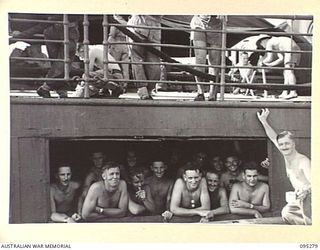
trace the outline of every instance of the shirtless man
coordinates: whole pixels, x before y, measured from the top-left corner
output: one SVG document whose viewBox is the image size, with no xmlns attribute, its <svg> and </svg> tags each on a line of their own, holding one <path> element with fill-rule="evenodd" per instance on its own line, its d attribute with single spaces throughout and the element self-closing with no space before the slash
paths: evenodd
<svg viewBox="0 0 320 250">
<path fill-rule="evenodd" d="M 158 214 L 162 214 L 165 220 L 170 220 L 173 214 L 169 211 L 170 207 L 171 196 L 173 185 L 173 180 L 165 176 L 165 171 L 167 170 L 167 166 L 162 160 L 152 162 L 151 169 L 153 175 L 145 179 L 145 183 L 149 185 L 151 190 L 151 193 L 155 203 L 155 212 Z"/>
<path fill-rule="evenodd" d="M 94 182 L 97 182 L 103 180 L 102 177 L 102 169 L 104 165 L 106 158 L 105 153 L 100 151 L 95 151 L 97 152 L 93 152 L 91 158 L 93 162 L 94 166 L 91 168 L 89 173 L 85 177 L 82 189 L 83 190 L 78 203 L 78 212 L 81 213 L 83 203 L 90 187 Z"/>
<path fill-rule="evenodd" d="M 271 37 L 270 39 L 266 39 L 265 50 L 278 50 L 279 52 L 267 52 L 265 57 L 262 62 L 266 66 L 274 67 L 283 63 L 285 68 L 283 71 L 284 79 L 284 85 L 296 85 L 296 78 L 294 72 L 294 67 L 300 64 L 301 53 L 280 52 L 282 51 L 300 51 L 300 48 L 292 38 L 283 36 L 281 37 Z M 296 90 L 291 90 L 289 94 L 285 89 L 279 97 L 287 99 L 293 98 L 297 96 Z"/>
<path fill-rule="evenodd" d="M 257 113 L 258 118 L 262 125 L 268 137 L 278 149 L 284 158 L 287 175 L 295 191 L 297 202 L 294 204 L 287 204 L 282 211 L 282 217 L 285 222 L 290 224 L 307 225 L 311 225 L 311 166 L 310 159 L 306 156 L 298 152 L 296 149 L 294 138 L 292 133 L 288 131 L 284 131 L 277 135 L 277 134 L 267 121 L 270 111 L 267 109 L 263 109 Z"/>
<path fill-rule="evenodd" d="M 221 174 L 225 172 L 225 168 L 224 167 L 223 162 L 220 156 L 217 156 L 216 155 L 212 156 L 209 160 L 208 169 L 208 173 L 209 171 L 213 171 L 221 176 Z M 220 177 L 219 179 L 219 184 L 220 182 Z"/>
<path fill-rule="evenodd" d="M 228 74 L 231 78 L 231 80 L 235 81 L 239 80 L 234 77 L 234 75 L 239 69 L 241 79 L 241 83 L 244 83 L 251 84 L 253 80 L 255 73 L 255 71 L 251 68 L 232 68 Z M 248 53 L 244 52 L 243 51 L 240 55 L 240 62 L 235 65 L 237 67 L 241 67 L 248 66 L 252 67 L 253 66 L 250 62 Z M 233 92 L 233 94 L 238 94 L 240 90 L 240 89 L 238 86 Z M 254 95 L 254 93 L 252 89 L 250 89 L 250 93 L 253 97 Z M 248 88 L 245 94 L 246 96 L 249 90 Z"/>
<path fill-rule="evenodd" d="M 95 221 L 104 218 L 117 218 L 125 216 L 128 208 L 128 199 L 127 186 L 124 180 L 120 180 L 120 169 L 118 164 L 114 162 L 108 162 L 103 166 L 102 179 L 104 180 L 93 183 L 90 187 L 87 195 L 84 202 L 82 210 L 82 218 L 87 221 Z"/>
<path fill-rule="evenodd" d="M 221 175 L 221 186 L 225 188 L 227 192 L 228 196 L 230 194 L 232 186 L 234 183 L 243 181 L 243 178 L 242 173 L 240 169 L 241 161 L 237 156 L 233 155 L 226 157 L 224 164 L 227 171 Z"/>
<path fill-rule="evenodd" d="M 90 77 L 102 78 L 104 77 L 103 68 L 104 70 L 103 56 L 104 52 L 103 45 L 89 45 L 89 71 Z M 106 94 L 109 89 L 115 93 L 116 93 L 123 84 L 122 82 L 116 83 L 112 81 L 108 81 L 108 83 L 103 82 L 97 81 L 93 84 L 91 82 L 89 86 L 90 96 L 94 96 L 99 94 L 99 91 Z M 120 67 L 118 63 L 113 63 L 116 59 L 108 52 L 108 78 L 113 79 L 123 79 L 123 75 Z M 76 91 L 75 97 L 83 97 L 84 91 L 83 92 L 84 86 L 84 81 L 78 84 Z M 77 55 L 78 53 L 79 58 L 84 59 L 84 44 L 78 44 Z"/>
<path fill-rule="evenodd" d="M 233 184 L 229 200 L 229 205 L 231 213 L 235 214 L 244 215 L 251 215 L 257 218 L 262 218 L 261 213 L 267 212 L 270 208 L 269 190 L 269 186 L 265 183 L 258 181 L 258 169 L 252 168 L 250 164 L 244 164 L 243 179 L 245 180 L 242 182 Z"/>
<path fill-rule="evenodd" d="M 185 216 L 191 216 L 198 215 L 202 217 L 206 216 L 210 209 L 210 200 L 208 192 L 207 185 L 205 179 L 201 177 L 201 173 L 199 168 L 190 162 L 185 168 L 183 178 L 178 178 L 175 183 L 173 189 L 170 206 L 170 210 L 174 215 Z"/>
<path fill-rule="evenodd" d="M 156 210 L 154 199 L 153 199 L 149 185 L 145 184 L 144 179 L 144 174 L 142 169 L 137 168 L 130 172 L 130 184 L 128 188 L 129 197 L 129 201 L 128 208 L 130 213 L 134 215 L 139 215 L 154 214 Z"/>
<path fill-rule="evenodd" d="M 218 174 L 213 170 L 208 170 L 206 173 L 206 178 L 208 189 L 210 200 L 210 212 L 206 215 L 206 219 L 211 220 L 213 220 L 215 215 L 220 215 L 229 213 L 229 209 L 228 202 L 227 194 L 225 188 L 221 187 L 220 184 L 220 179 L 219 174 Z"/>
<path fill-rule="evenodd" d="M 72 173 L 70 166 L 66 165 L 62 165 L 58 167 L 57 172 L 55 176 L 57 180 L 57 182 L 50 185 L 50 193 L 51 215 L 50 217 L 53 222 L 59 222 L 72 223 L 76 222 L 82 218 L 79 214 L 75 213 L 76 209 L 76 203 L 77 193 L 80 187 L 80 184 L 71 180 Z"/>
</svg>

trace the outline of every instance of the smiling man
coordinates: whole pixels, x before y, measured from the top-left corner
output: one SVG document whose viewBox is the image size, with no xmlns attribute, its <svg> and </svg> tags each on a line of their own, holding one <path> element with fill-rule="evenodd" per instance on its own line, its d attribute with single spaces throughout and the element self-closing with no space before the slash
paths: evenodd
<svg viewBox="0 0 320 250">
<path fill-rule="evenodd" d="M 220 175 L 214 171 L 209 169 L 206 173 L 206 178 L 208 189 L 210 200 L 210 212 L 207 214 L 206 219 L 213 220 L 215 215 L 220 215 L 229 213 L 229 209 L 228 202 L 227 194 L 225 188 L 221 187 L 220 182 Z"/>
<path fill-rule="evenodd" d="M 84 202 L 82 210 L 82 217 L 87 221 L 94 221 L 99 219 L 111 217 L 116 218 L 125 216 L 128 208 L 128 199 L 127 186 L 124 180 L 120 180 L 120 168 L 118 164 L 114 162 L 107 162 L 102 169 L 102 181 L 94 182 L 90 187 L 87 195 Z"/>
<path fill-rule="evenodd" d="M 149 185 L 151 190 L 151 194 L 154 200 L 155 204 L 156 215 L 157 214 L 161 214 L 163 213 L 164 218 L 170 219 L 171 217 L 168 210 L 169 210 L 170 203 L 172 190 L 173 186 L 173 180 L 169 178 L 165 175 L 165 173 L 167 169 L 167 165 L 161 160 L 157 160 L 153 161 L 150 167 L 153 174 L 153 175 L 147 178 L 146 177 L 145 183 Z"/>
<path fill-rule="evenodd" d="M 244 215 L 251 215 L 257 218 L 262 218 L 261 213 L 267 212 L 270 208 L 269 190 L 269 186 L 265 183 L 258 181 L 258 171 L 254 163 L 249 162 L 244 164 L 244 168 L 243 177 L 244 181 L 240 183 L 233 184 L 229 200 L 229 205 L 231 213 L 235 214 Z"/>
<path fill-rule="evenodd" d="M 295 191 L 297 201 L 292 204 L 287 204 L 282 211 L 282 217 L 285 222 L 289 224 L 306 225 L 311 225 L 311 163 L 309 158 L 297 151 L 293 134 L 288 131 L 284 131 L 279 134 L 277 134 L 267 121 L 270 111 L 267 109 L 263 109 L 257 113 L 258 118 L 262 125 L 268 137 L 278 149 L 283 156 L 285 161 L 285 166 L 287 175 Z"/>
<path fill-rule="evenodd" d="M 241 161 L 238 157 L 234 155 L 229 155 L 231 156 L 226 157 L 224 164 L 227 171 L 221 175 L 221 186 L 225 188 L 227 192 L 228 196 L 230 194 L 231 190 L 232 187 L 234 183 L 243 181 L 243 177 L 242 172 L 240 169 Z"/>
<path fill-rule="evenodd" d="M 175 183 L 173 189 L 171 201 L 170 206 L 170 211 L 175 215 L 185 216 L 189 216 L 198 215 L 204 218 L 210 210 L 210 201 L 206 181 L 202 176 L 199 167 L 189 162 L 184 168 L 183 178 L 178 178 Z"/>
</svg>

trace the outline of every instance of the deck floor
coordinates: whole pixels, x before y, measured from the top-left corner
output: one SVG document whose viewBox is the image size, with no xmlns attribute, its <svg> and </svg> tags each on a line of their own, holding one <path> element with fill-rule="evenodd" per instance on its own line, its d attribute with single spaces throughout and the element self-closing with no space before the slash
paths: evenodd
<svg viewBox="0 0 320 250">
<path fill-rule="evenodd" d="M 288 100 L 284 99 L 276 98 L 274 95 L 270 95 L 266 98 L 259 96 L 254 96 L 240 94 L 236 94 L 238 95 L 226 93 L 224 96 L 224 100 L 229 101 L 253 102 L 311 102 L 311 96 L 300 96 Z M 156 100 L 180 101 L 192 101 L 196 97 L 196 93 L 192 92 L 193 93 L 187 92 L 166 92 L 162 92 L 153 93 L 153 99 Z M 13 90 L 10 92 L 10 96 L 17 97 L 22 97 L 41 98 L 37 94 L 35 90 L 21 90 L 17 91 Z M 135 93 L 127 93 L 120 95 L 119 99 L 139 99 L 139 96 Z M 75 98 L 77 97 L 72 97 L 74 93 L 73 91 L 69 91 L 67 95 L 71 98 Z M 51 97 L 56 98 L 59 96 L 53 91 L 51 91 Z M 205 93 L 205 99 L 208 100 L 208 93 Z M 217 97 L 220 101 L 220 94 L 218 93 Z"/>
</svg>

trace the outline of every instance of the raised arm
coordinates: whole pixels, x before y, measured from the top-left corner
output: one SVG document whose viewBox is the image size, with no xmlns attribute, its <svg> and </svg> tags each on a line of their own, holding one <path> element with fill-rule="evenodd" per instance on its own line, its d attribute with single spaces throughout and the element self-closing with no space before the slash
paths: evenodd
<svg viewBox="0 0 320 250">
<path fill-rule="evenodd" d="M 261 111 L 259 112 L 257 112 L 257 116 L 265 131 L 267 136 L 279 150 L 278 145 L 276 138 L 277 138 L 277 134 L 274 130 L 270 125 L 267 120 L 268 117 L 270 112 L 268 108 L 264 108 L 266 109 L 261 109 Z"/>
</svg>

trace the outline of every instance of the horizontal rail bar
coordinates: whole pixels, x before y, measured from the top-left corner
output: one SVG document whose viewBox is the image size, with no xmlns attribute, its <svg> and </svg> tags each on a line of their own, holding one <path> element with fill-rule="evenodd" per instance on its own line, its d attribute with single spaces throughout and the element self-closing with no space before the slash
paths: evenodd
<svg viewBox="0 0 320 250">
<path fill-rule="evenodd" d="M 258 31 L 250 31 L 246 28 L 240 29 L 242 28 L 236 29 L 238 30 L 228 28 L 224 31 L 220 29 L 202 29 L 182 28 L 163 27 L 153 26 L 145 26 L 120 24 L 110 23 L 109 26 L 122 27 L 132 28 L 151 29 L 157 30 L 178 31 L 184 31 L 189 32 L 193 31 L 200 32 L 219 33 L 238 34 L 258 34 L 281 35 L 292 36 L 290 35 L 305 36 L 313 36 L 313 34 L 307 33 L 290 32 L 280 31 L 262 31 L 262 29 L 269 29 L 267 28 L 254 28 Z M 272 27 L 268 28 L 272 30 Z"/>
<path fill-rule="evenodd" d="M 10 60 L 21 60 L 36 61 L 49 61 L 64 62 L 64 59 L 56 59 L 46 58 L 42 58 L 26 57 L 10 57 Z"/>
<path fill-rule="evenodd" d="M 307 90 L 311 89 L 311 84 L 284 85 L 277 83 L 267 83 L 269 84 L 256 83 L 248 84 L 244 83 L 226 82 L 225 86 L 236 87 L 247 88 L 251 89 L 274 90 Z M 222 83 L 201 82 L 181 81 L 175 81 L 153 80 L 146 80 L 112 79 L 99 79 L 99 81 L 103 81 L 107 82 L 111 81 L 116 82 L 139 83 L 143 82 L 148 83 L 160 83 L 178 85 L 197 85 L 195 84 L 220 86 Z M 31 78 L 18 77 L 14 77 L 10 80 L 31 81 L 43 81 L 48 80 L 53 81 L 70 82 L 76 81 L 78 82 L 83 81 L 94 82 L 98 80 L 94 78 L 83 79 L 85 78 L 68 79 L 68 80 L 61 78 Z"/>
<path fill-rule="evenodd" d="M 157 43 L 147 43 L 129 42 L 122 41 L 120 42 L 109 42 L 106 44 L 113 45 L 117 45 L 122 44 L 133 45 L 152 46 L 161 47 L 172 48 L 191 49 L 189 48 L 198 49 L 202 49 L 220 51 L 238 51 L 257 52 L 272 52 L 279 53 L 277 52 L 286 53 L 298 53 L 302 54 L 307 53 L 312 53 L 312 51 L 298 50 L 283 51 L 277 50 L 267 50 L 255 49 L 257 50 L 251 49 L 241 49 L 225 48 L 227 49 L 208 47 L 203 47 L 188 45 L 177 45 L 173 44 Z"/>
<path fill-rule="evenodd" d="M 10 18 L 9 16 L 9 21 L 18 22 L 28 22 L 41 23 L 58 24 L 63 24 L 63 21 L 53 20 L 37 19 L 20 18 Z"/>
<path fill-rule="evenodd" d="M 31 42 L 35 42 L 40 43 L 38 42 L 49 43 L 62 43 L 65 41 L 61 40 L 48 40 L 40 39 L 24 38 L 14 38 L 12 37 L 8 39 L 11 41 L 20 41 Z"/>
</svg>

